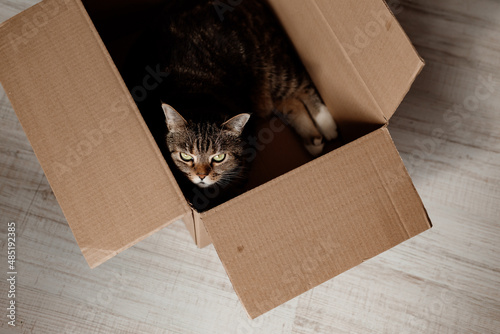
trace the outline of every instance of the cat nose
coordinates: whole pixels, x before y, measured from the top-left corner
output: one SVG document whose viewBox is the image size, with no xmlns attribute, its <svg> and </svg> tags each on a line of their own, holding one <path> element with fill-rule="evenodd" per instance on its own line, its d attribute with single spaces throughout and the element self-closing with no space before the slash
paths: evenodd
<svg viewBox="0 0 500 334">
<path fill-rule="evenodd" d="M 203 179 L 206 178 L 207 175 L 205 174 L 197 174 L 201 180 L 205 180 Z"/>
</svg>

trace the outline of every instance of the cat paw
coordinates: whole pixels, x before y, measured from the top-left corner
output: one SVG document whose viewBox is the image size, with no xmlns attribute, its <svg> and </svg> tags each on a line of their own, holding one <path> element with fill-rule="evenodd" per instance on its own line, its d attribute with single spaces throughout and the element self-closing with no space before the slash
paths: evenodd
<svg viewBox="0 0 500 334">
<path fill-rule="evenodd" d="M 325 105 L 321 104 L 318 114 L 314 118 L 316 125 L 318 129 L 322 134 L 326 140 L 332 140 L 337 138 L 338 134 L 337 130 L 337 126 L 331 114 Z"/>
<path fill-rule="evenodd" d="M 324 146 L 323 138 L 319 137 L 318 138 L 314 138 L 311 144 L 306 144 L 304 145 L 308 152 L 313 156 L 318 156 L 322 153 Z"/>
</svg>

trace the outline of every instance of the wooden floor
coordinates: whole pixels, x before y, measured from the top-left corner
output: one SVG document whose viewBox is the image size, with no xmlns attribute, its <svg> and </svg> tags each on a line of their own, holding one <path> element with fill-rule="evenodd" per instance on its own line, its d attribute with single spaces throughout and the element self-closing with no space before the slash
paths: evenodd
<svg viewBox="0 0 500 334">
<path fill-rule="evenodd" d="M 4 273 L 0 282 L 0 333 L 329 333 L 500 333 L 500 0 L 404 0 L 398 8 L 398 18 L 428 65 L 390 123 L 390 130 L 434 224 L 433 229 L 339 276 L 253 321 L 248 319 L 233 290 L 213 247 L 197 250 L 181 221 L 159 232 L 94 270 L 89 270 L 7 98 L 0 87 L 0 249 L 0 268 Z M 13 331 L 6 323 L 7 221 L 17 221 L 17 325 Z M 0 22 L 39 1 L 34 0 L 0 0 Z"/>
</svg>

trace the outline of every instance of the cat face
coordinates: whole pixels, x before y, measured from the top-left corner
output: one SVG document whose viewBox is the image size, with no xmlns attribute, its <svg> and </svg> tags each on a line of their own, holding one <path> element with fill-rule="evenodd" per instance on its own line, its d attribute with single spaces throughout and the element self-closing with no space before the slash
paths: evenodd
<svg viewBox="0 0 500 334">
<path fill-rule="evenodd" d="M 209 122 L 200 122 L 186 121 L 177 111 L 167 104 L 163 104 L 162 107 L 165 114 L 168 129 L 167 140 L 167 145 L 173 161 L 180 171 L 193 183 L 199 187 L 204 188 L 216 185 L 226 185 L 235 179 L 240 178 L 243 166 L 243 143 L 241 139 L 241 134 L 250 116 L 246 113 L 235 116 L 227 121 L 220 124 Z"/>
</svg>

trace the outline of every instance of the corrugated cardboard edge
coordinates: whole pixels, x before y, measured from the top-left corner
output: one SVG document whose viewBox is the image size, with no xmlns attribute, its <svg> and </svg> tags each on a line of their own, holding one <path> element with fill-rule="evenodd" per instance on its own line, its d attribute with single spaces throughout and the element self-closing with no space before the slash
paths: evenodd
<svg viewBox="0 0 500 334">
<path fill-rule="evenodd" d="M 419 202 L 425 213 L 429 229 L 433 227 L 433 225 L 427 210 L 424 205 L 423 201 L 411 178 L 411 177 L 408 170 L 405 165 L 403 159 L 402 159 L 400 154 L 397 154 L 401 162 L 401 164 L 404 168 L 407 177 L 412 181 L 411 184 L 413 190 L 418 196 Z M 388 129 L 387 125 L 382 128 L 389 134 L 389 137 L 393 146 L 395 150 L 399 152 L 395 143 Z M 408 230 L 406 226 L 404 226 L 405 230 Z M 401 225 L 404 225 L 403 221 Z"/>
<path fill-rule="evenodd" d="M 192 239 L 195 244 L 197 244 L 196 239 L 196 234 L 194 217 L 194 213 L 192 210 L 191 214 L 187 214 L 182 220 L 186 228 L 190 234 Z"/>
<path fill-rule="evenodd" d="M 211 238 L 210 238 L 202 220 L 200 216 L 200 213 L 193 209 L 192 210 L 191 214 L 187 214 L 183 219 L 186 228 L 189 232 L 194 242 L 199 249 L 204 248 L 212 243 Z"/>
<path fill-rule="evenodd" d="M 197 247 L 201 249 L 211 244 L 212 242 L 206 230 L 203 222 L 200 216 L 200 213 L 193 209 L 192 210 L 191 214 L 187 214 L 183 219 L 184 223 L 192 238 Z"/>
<path fill-rule="evenodd" d="M 413 83 L 421 72 L 422 72 L 425 66 L 426 65 L 424 60 L 419 55 L 419 57 L 421 61 L 422 62 L 420 67 L 413 73 L 411 81 L 412 84 L 410 84 L 405 92 L 401 95 L 399 100 L 399 104 L 401 104 L 409 92 Z M 388 117 L 384 115 L 384 117 L 386 120 L 386 124 L 389 124 L 390 120 L 394 114 L 397 110 L 396 108 Z"/>
<path fill-rule="evenodd" d="M 193 217 L 195 225 L 196 243 L 196 244 L 199 248 L 203 248 L 211 244 L 213 242 L 212 241 L 206 229 L 201 217 L 200 213 L 199 213 L 194 210 L 193 211 Z"/>
</svg>

